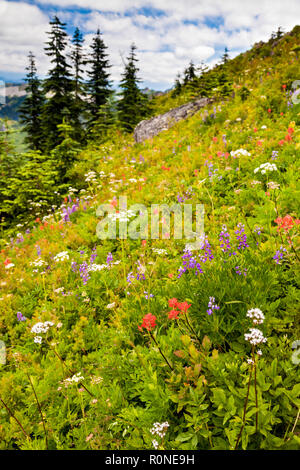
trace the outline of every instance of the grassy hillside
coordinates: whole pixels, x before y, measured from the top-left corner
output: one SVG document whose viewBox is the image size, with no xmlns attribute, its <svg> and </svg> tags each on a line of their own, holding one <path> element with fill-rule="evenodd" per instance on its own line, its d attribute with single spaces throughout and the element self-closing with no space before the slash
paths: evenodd
<svg viewBox="0 0 300 470">
<path fill-rule="evenodd" d="M 72 171 L 72 185 L 60 207 L 54 207 L 44 218 L 38 205 L 34 204 L 27 224 L 15 227 L 13 238 L 2 241 L 0 273 L 0 338 L 6 346 L 6 361 L 2 350 L 0 374 L 0 449 L 279 449 L 299 449 L 299 343 L 299 259 L 297 236 L 299 225 L 299 186 L 297 178 L 300 143 L 300 107 L 293 95 L 292 83 L 299 78 L 299 32 L 289 35 L 268 50 L 256 48 L 231 62 L 228 68 L 233 78 L 234 96 L 216 103 L 143 144 L 135 144 L 132 137 L 119 134 L 104 145 L 94 145 L 82 152 Z M 133 204 L 144 204 L 150 213 L 151 204 L 203 204 L 205 237 L 197 251 L 185 251 L 188 240 L 165 236 L 158 239 L 98 239 L 96 231 L 101 215 L 95 211 L 103 202 L 120 211 L 119 196 L 127 196 L 127 209 Z M 156 98 L 157 113 L 185 101 L 185 96 L 174 99 L 169 95 Z M 133 220 L 128 211 L 123 217 Z M 160 216 L 163 228 L 167 220 Z"/>
</svg>

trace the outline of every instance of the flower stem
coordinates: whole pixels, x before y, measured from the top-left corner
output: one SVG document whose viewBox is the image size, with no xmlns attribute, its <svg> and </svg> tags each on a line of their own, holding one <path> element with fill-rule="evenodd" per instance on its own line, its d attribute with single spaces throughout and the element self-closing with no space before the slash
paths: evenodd
<svg viewBox="0 0 300 470">
<path fill-rule="evenodd" d="M 175 370 L 173 368 L 164 354 L 161 349 L 158 343 L 155 338 L 151 332 L 150 330 L 149 333 L 149 334 L 151 338 L 154 342 L 158 348 L 159 351 L 162 356 L 170 369 L 171 371 Z"/>
<path fill-rule="evenodd" d="M 23 433 L 27 438 L 31 439 L 30 435 L 25 431 L 21 423 L 20 422 L 13 413 L 8 406 L 3 400 L 0 395 L 0 400 L 8 412 L 11 416 L 17 423 L 21 429 Z"/>
</svg>

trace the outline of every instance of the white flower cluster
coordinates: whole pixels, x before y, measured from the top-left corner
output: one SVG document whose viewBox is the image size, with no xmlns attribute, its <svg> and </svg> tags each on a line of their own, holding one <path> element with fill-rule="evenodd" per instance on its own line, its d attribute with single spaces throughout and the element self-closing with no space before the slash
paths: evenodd
<svg viewBox="0 0 300 470">
<path fill-rule="evenodd" d="M 75 194 L 73 193 L 78 192 L 78 189 L 70 187 L 68 189 L 69 194 Z"/>
<path fill-rule="evenodd" d="M 94 385 L 100 384 L 103 380 L 103 378 L 99 376 L 95 376 L 91 378 L 91 384 Z"/>
<path fill-rule="evenodd" d="M 47 264 L 43 259 L 39 258 L 38 258 L 34 261 L 30 262 L 30 265 L 36 267 L 41 267 Z"/>
<path fill-rule="evenodd" d="M 152 248 L 152 251 L 157 254 L 161 255 L 165 255 L 168 254 L 167 250 L 163 249 L 156 248 Z"/>
<path fill-rule="evenodd" d="M 257 325 L 258 324 L 262 324 L 264 321 L 265 317 L 262 311 L 259 308 L 249 309 L 246 316 L 252 319 L 253 323 L 253 324 Z"/>
<path fill-rule="evenodd" d="M 169 424 L 167 421 L 162 423 L 157 422 L 153 424 L 153 428 L 150 429 L 150 433 L 154 435 L 156 434 L 157 435 L 162 438 L 164 438 L 165 435 L 169 426 Z"/>
<path fill-rule="evenodd" d="M 84 378 L 81 374 L 80 371 L 79 373 L 75 374 L 70 378 L 66 378 L 62 383 L 66 388 L 70 385 L 74 383 L 78 383 L 85 379 Z"/>
<path fill-rule="evenodd" d="M 88 182 L 97 183 L 97 179 L 95 178 L 97 178 L 96 173 L 95 171 L 89 171 L 89 172 L 85 174 L 85 181 Z"/>
<path fill-rule="evenodd" d="M 230 155 L 233 157 L 247 156 L 251 156 L 251 155 L 247 150 L 243 149 L 239 149 L 235 151 L 231 151 Z"/>
<path fill-rule="evenodd" d="M 15 266 L 14 263 L 7 263 L 9 264 L 5 265 L 5 269 L 10 269 Z"/>
<path fill-rule="evenodd" d="M 157 450 L 159 446 L 158 442 L 156 442 L 158 441 L 154 439 L 152 442 L 153 447 Z"/>
<path fill-rule="evenodd" d="M 120 221 L 121 222 L 125 222 L 129 221 L 130 218 L 135 216 L 136 215 L 135 212 L 129 209 L 130 210 L 123 210 L 117 213 L 117 212 L 112 213 L 108 215 L 108 218 L 114 220 L 112 221 L 116 221 L 118 218 Z"/>
<path fill-rule="evenodd" d="M 54 326 L 54 323 L 50 321 L 45 321 L 47 322 L 39 322 L 34 325 L 31 330 L 32 333 L 38 334 L 43 333 L 47 333 L 47 332 L 51 326 Z"/>
<path fill-rule="evenodd" d="M 105 264 L 100 264 L 102 265 L 96 264 L 92 263 L 94 264 L 91 264 L 91 265 L 87 267 L 87 271 L 90 272 L 90 271 L 94 272 L 97 271 L 101 271 L 103 269 L 107 268 L 107 265 Z"/>
<path fill-rule="evenodd" d="M 109 304 L 105 307 L 108 309 L 113 309 L 115 307 L 116 303 L 117 302 L 114 302 Z"/>
<path fill-rule="evenodd" d="M 67 251 L 64 251 L 59 253 L 55 256 L 54 257 L 54 261 L 57 262 L 64 261 L 69 259 L 69 255 Z"/>
<path fill-rule="evenodd" d="M 276 164 L 274 164 L 267 162 L 262 164 L 254 170 L 254 173 L 258 173 L 260 171 L 261 174 L 266 174 L 266 172 L 277 171 L 277 167 Z"/>
<path fill-rule="evenodd" d="M 250 344 L 254 345 L 254 346 L 259 344 L 267 342 L 267 339 L 264 337 L 262 332 L 261 331 L 261 330 L 254 328 L 250 328 L 250 333 L 245 334 L 245 340 L 250 342 Z"/>
<path fill-rule="evenodd" d="M 276 182 L 271 181 L 267 183 L 267 187 L 270 189 L 278 189 L 280 188 L 280 184 Z"/>
<path fill-rule="evenodd" d="M 38 336 L 35 336 L 34 341 L 35 343 L 40 344 L 41 344 L 43 339 L 42 336 L 39 336 L 42 333 L 47 333 L 47 332 L 51 326 L 54 326 L 54 323 L 49 321 L 45 321 L 47 322 L 39 322 L 34 325 L 31 330 L 31 332 L 38 335 Z"/>
</svg>

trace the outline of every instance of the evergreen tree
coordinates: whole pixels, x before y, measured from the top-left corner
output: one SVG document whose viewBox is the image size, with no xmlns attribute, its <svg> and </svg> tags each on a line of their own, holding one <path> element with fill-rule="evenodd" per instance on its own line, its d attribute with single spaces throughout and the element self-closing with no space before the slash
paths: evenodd
<svg viewBox="0 0 300 470">
<path fill-rule="evenodd" d="M 121 90 L 120 95 L 120 99 L 117 106 L 118 110 L 118 119 L 123 129 L 127 132 L 131 132 L 135 127 L 149 112 L 148 98 L 142 93 L 138 87 L 140 80 L 137 75 L 139 70 L 136 64 L 138 60 L 135 53 L 136 47 L 133 43 L 131 46 L 130 53 L 125 64 L 125 68 L 120 85 Z"/>
<path fill-rule="evenodd" d="M 281 38 L 283 36 L 284 32 L 281 27 L 282 26 L 279 26 L 277 31 L 276 32 L 272 32 L 271 39 L 273 40 L 277 40 Z"/>
<path fill-rule="evenodd" d="M 221 63 L 224 64 L 226 64 L 229 60 L 229 51 L 227 47 L 225 47 L 224 53 L 221 59 Z"/>
<path fill-rule="evenodd" d="M 186 84 L 191 81 L 195 79 L 196 77 L 195 65 L 194 64 L 192 60 L 189 64 L 189 65 L 184 71 L 184 84 Z"/>
<path fill-rule="evenodd" d="M 116 103 L 113 93 L 104 105 L 100 106 L 99 111 L 98 109 L 97 119 L 95 120 L 90 128 L 90 136 L 91 140 L 97 142 L 97 143 L 101 142 L 105 142 L 110 137 L 112 132 L 115 130 L 116 118 Z"/>
<path fill-rule="evenodd" d="M 182 90 L 181 77 L 181 76 L 179 72 L 176 77 L 175 82 L 174 88 L 172 92 L 172 97 L 176 97 L 180 94 Z"/>
<path fill-rule="evenodd" d="M 82 123 L 83 119 L 83 112 L 86 104 L 84 98 L 86 97 L 85 88 L 83 80 L 84 66 L 87 62 L 86 58 L 83 52 L 83 42 L 84 42 L 82 34 L 78 28 L 76 28 L 73 36 L 72 43 L 72 50 L 70 56 L 71 61 L 73 66 L 73 98 L 74 100 L 73 105 L 72 120 L 74 124 L 74 138 L 80 142 L 84 142 L 84 131 Z"/>
<path fill-rule="evenodd" d="M 27 94 L 20 108 L 20 120 L 24 127 L 27 134 L 24 142 L 28 143 L 33 150 L 41 150 L 43 146 L 43 137 L 41 116 L 43 107 L 45 102 L 45 98 L 41 88 L 41 84 L 37 76 L 37 71 L 35 63 L 35 58 L 32 52 L 29 52 L 29 66 L 25 68 L 28 72 L 26 79 L 27 85 L 26 90 Z"/>
<path fill-rule="evenodd" d="M 58 127 L 68 115 L 71 120 L 74 104 L 73 93 L 73 84 L 70 67 L 65 56 L 65 51 L 68 44 L 68 37 L 65 28 L 66 24 L 61 22 L 56 16 L 50 23 L 51 27 L 49 34 L 50 38 L 45 49 L 46 53 L 51 59 L 51 63 L 54 67 L 49 71 L 49 75 L 44 84 L 44 91 L 48 98 L 44 107 L 42 116 L 44 133 L 46 140 L 45 150 L 49 151 L 61 143 L 61 137 L 58 132 Z"/>
<path fill-rule="evenodd" d="M 107 47 L 104 42 L 101 36 L 99 28 L 92 42 L 91 47 L 92 50 L 90 64 L 91 68 L 88 72 L 89 77 L 88 86 L 89 100 L 90 123 L 91 123 L 98 119 L 98 115 L 99 109 L 105 105 L 112 92 L 109 77 L 110 75 L 108 71 L 111 66 L 108 61 L 106 51 Z"/>
<path fill-rule="evenodd" d="M 61 142 L 51 151 L 51 157 L 55 163 L 55 167 L 57 171 L 59 176 L 59 180 L 61 184 L 68 182 L 68 177 L 67 172 L 76 159 L 77 156 L 80 150 L 80 145 L 74 138 L 74 128 L 64 120 L 58 127 L 58 131 Z"/>
</svg>

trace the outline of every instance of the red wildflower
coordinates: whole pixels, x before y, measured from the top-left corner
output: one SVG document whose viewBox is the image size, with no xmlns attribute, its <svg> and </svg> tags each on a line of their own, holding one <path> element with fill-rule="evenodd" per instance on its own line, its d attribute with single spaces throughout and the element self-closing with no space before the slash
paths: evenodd
<svg viewBox="0 0 300 470">
<path fill-rule="evenodd" d="M 212 141 L 213 140 L 215 142 L 219 141 L 218 140 L 218 138 L 217 137 L 213 137 Z"/>
<path fill-rule="evenodd" d="M 5 266 L 11 263 L 11 261 L 8 257 L 4 262 L 4 264 Z"/>
<path fill-rule="evenodd" d="M 289 134 L 288 133 L 285 137 L 286 142 L 287 141 L 291 141 L 292 139 L 291 135 Z"/>
<path fill-rule="evenodd" d="M 144 316 L 142 324 L 138 326 L 138 329 L 141 330 L 144 328 L 150 331 L 156 326 L 156 317 L 150 313 L 149 313 Z"/>
<path fill-rule="evenodd" d="M 180 312 L 177 310 L 173 309 L 169 312 L 168 317 L 170 319 L 178 319 L 178 316 Z"/>
<path fill-rule="evenodd" d="M 283 87 L 281 88 L 286 89 L 286 86 L 288 85 L 285 84 L 281 86 Z"/>
<path fill-rule="evenodd" d="M 174 274 L 172 273 L 168 273 L 168 277 L 171 278 L 173 278 Z"/>
<path fill-rule="evenodd" d="M 258 130 L 255 126 L 254 131 L 254 132 L 258 132 L 256 131 Z"/>
<path fill-rule="evenodd" d="M 283 145 L 285 141 L 283 139 L 279 141 L 278 144 L 282 146 Z"/>
<path fill-rule="evenodd" d="M 38 218 L 40 217 L 36 218 L 36 222 L 39 223 L 40 222 L 40 218 Z"/>
<path fill-rule="evenodd" d="M 275 221 L 275 222 L 278 226 L 278 230 L 284 229 L 286 231 L 290 230 L 294 225 L 298 225 L 300 222 L 300 220 L 298 219 L 294 219 L 289 215 L 287 214 L 284 218 L 278 217 Z"/>
<path fill-rule="evenodd" d="M 178 303 L 177 306 L 183 313 L 186 313 L 189 308 L 190 308 L 191 304 L 189 304 L 185 301 L 186 302 Z"/>
<path fill-rule="evenodd" d="M 288 131 L 288 134 L 293 134 L 294 132 L 294 128 L 293 127 L 289 127 L 287 131 Z"/>
<path fill-rule="evenodd" d="M 142 242 L 142 246 L 146 246 L 147 242 L 147 240 L 142 240 L 141 244 Z"/>
<path fill-rule="evenodd" d="M 269 107 L 268 112 L 269 113 L 273 112 L 272 111 Z"/>
<path fill-rule="evenodd" d="M 161 169 L 162 167 L 162 171 L 163 170 L 169 171 L 170 169 L 170 167 L 165 167 L 167 166 L 162 165 Z"/>
<path fill-rule="evenodd" d="M 173 299 L 170 299 L 168 303 L 169 303 L 169 307 L 177 307 L 178 303 L 178 300 L 175 298 L 171 298 Z"/>
</svg>

